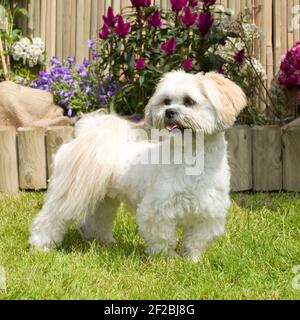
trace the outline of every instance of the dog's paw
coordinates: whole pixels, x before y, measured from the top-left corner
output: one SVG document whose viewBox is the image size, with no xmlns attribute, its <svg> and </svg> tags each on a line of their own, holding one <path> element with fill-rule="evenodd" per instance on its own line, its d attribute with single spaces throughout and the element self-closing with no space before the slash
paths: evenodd
<svg viewBox="0 0 300 320">
<path fill-rule="evenodd" d="M 194 263 L 197 263 L 201 261 L 202 255 L 201 253 L 196 253 L 191 251 L 191 250 L 184 248 L 180 251 L 180 256 Z"/>
<path fill-rule="evenodd" d="M 39 237 L 35 235 L 31 235 L 30 240 L 29 238 L 30 250 L 32 252 L 48 252 L 57 249 L 58 246 L 57 245 L 55 242 L 48 239 L 42 238 L 44 237 Z"/>
</svg>

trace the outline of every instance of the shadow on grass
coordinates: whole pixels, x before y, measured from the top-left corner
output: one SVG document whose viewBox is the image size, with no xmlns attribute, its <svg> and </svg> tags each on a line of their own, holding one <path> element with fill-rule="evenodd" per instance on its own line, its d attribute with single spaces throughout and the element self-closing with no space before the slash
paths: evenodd
<svg viewBox="0 0 300 320">
<path fill-rule="evenodd" d="M 128 258 L 129 257 L 137 257 L 142 260 L 147 260 L 148 258 L 144 251 L 144 247 L 142 243 L 138 240 L 136 235 L 132 235 L 131 239 L 125 239 L 121 236 L 115 236 L 116 240 L 116 244 L 112 246 L 105 246 L 98 243 L 94 240 L 88 241 L 82 238 L 80 234 L 77 230 L 73 228 L 69 230 L 59 251 L 70 253 L 76 252 L 77 253 L 86 254 L 92 251 L 97 254 L 108 254 L 111 258 L 118 257 Z"/>
</svg>

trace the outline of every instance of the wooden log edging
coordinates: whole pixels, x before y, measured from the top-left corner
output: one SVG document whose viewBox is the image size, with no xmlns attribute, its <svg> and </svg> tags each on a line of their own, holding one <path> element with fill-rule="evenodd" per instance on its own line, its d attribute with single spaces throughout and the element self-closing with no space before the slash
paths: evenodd
<svg viewBox="0 0 300 320">
<path fill-rule="evenodd" d="M 283 141 L 283 189 L 289 191 L 300 192 L 300 127 L 291 127 L 287 129 L 283 129 L 283 135 L 282 133 Z"/>
<path fill-rule="evenodd" d="M 231 178 L 231 191 L 236 192 L 247 191 L 252 190 L 253 185 L 252 170 L 252 134 L 250 126 L 237 126 L 227 130 L 226 134 L 226 138 L 228 142 L 228 158 L 232 173 Z"/>
<path fill-rule="evenodd" d="M 14 127 L 2 128 L 0 126 L 0 193 L 6 193 L 14 195 L 18 193 L 19 188 L 17 156 L 16 131 Z"/>
<path fill-rule="evenodd" d="M 281 128 L 277 126 L 265 126 L 251 128 L 247 126 L 237 126 L 227 130 L 226 135 L 228 142 L 228 153 L 232 176 L 231 181 L 232 191 L 236 192 L 247 191 L 263 192 L 268 191 L 283 191 L 300 192 L 300 127 Z M 73 139 L 74 131 L 73 127 L 55 127 L 47 129 L 31 128 L 22 128 L 17 131 L 10 127 L 0 127 L 0 193 L 16 195 L 19 190 L 43 190 L 47 188 L 47 180 L 51 176 L 53 156 L 62 144 L 69 142 Z"/>
<path fill-rule="evenodd" d="M 276 126 L 257 126 L 252 129 L 253 139 L 253 178 L 253 191 L 278 191 L 282 190 L 282 181 L 283 177 L 282 168 L 282 146 L 281 127 L 274 125 Z"/>
</svg>

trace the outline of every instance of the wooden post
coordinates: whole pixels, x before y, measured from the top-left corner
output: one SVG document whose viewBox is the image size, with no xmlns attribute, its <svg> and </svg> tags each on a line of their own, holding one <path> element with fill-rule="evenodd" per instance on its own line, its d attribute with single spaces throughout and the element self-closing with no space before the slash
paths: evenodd
<svg viewBox="0 0 300 320">
<path fill-rule="evenodd" d="M 258 126 L 253 129 L 253 187 L 254 191 L 277 191 L 282 190 L 282 143 L 281 130 L 279 126 L 273 125 L 275 126 Z"/>
<path fill-rule="evenodd" d="M 229 162 L 231 169 L 231 190 L 235 192 L 247 191 L 252 189 L 252 132 L 250 127 L 246 126 L 237 126 L 232 128 L 231 128 L 226 131 L 226 136 L 228 143 L 228 148 Z"/>
<path fill-rule="evenodd" d="M 17 155 L 16 140 L 16 132 L 15 128 L 11 127 L 0 127 L 0 193 L 5 193 L 9 194 L 14 195 L 18 193 L 19 186 L 18 177 Z"/>
<path fill-rule="evenodd" d="M 73 127 L 52 127 L 47 129 L 46 136 L 46 144 L 47 164 L 47 168 L 48 178 L 50 178 L 52 174 L 53 158 L 54 154 L 56 153 L 60 146 L 71 141 L 73 138 L 74 131 Z"/>
<path fill-rule="evenodd" d="M 45 130 L 41 128 L 20 128 L 18 131 L 18 140 L 19 162 L 20 189 L 28 190 L 39 190 L 46 189 L 47 185 L 46 172 L 46 164 L 45 141 Z"/>
<path fill-rule="evenodd" d="M 300 127 L 290 127 L 283 130 L 283 186 L 284 190 L 289 191 L 293 191 L 300 192 Z"/>
</svg>

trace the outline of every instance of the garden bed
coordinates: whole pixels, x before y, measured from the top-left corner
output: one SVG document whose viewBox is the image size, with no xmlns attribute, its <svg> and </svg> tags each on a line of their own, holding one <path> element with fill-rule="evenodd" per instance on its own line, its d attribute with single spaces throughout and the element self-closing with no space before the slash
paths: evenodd
<svg viewBox="0 0 300 320">
<path fill-rule="evenodd" d="M 262 126 L 251 128 L 247 126 L 237 126 L 228 130 L 226 134 L 229 145 L 229 156 L 232 175 L 232 191 L 238 192 L 245 191 L 278 191 L 282 190 L 289 191 L 300 191 L 300 127 L 282 129 L 278 126 Z M 73 139 L 73 127 L 55 127 L 47 130 L 31 128 L 20 128 L 17 133 L 14 128 L 0 128 L 0 193 L 16 194 L 19 190 L 43 190 L 47 188 L 47 181 L 51 174 L 52 156 L 62 144 Z"/>
</svg>

